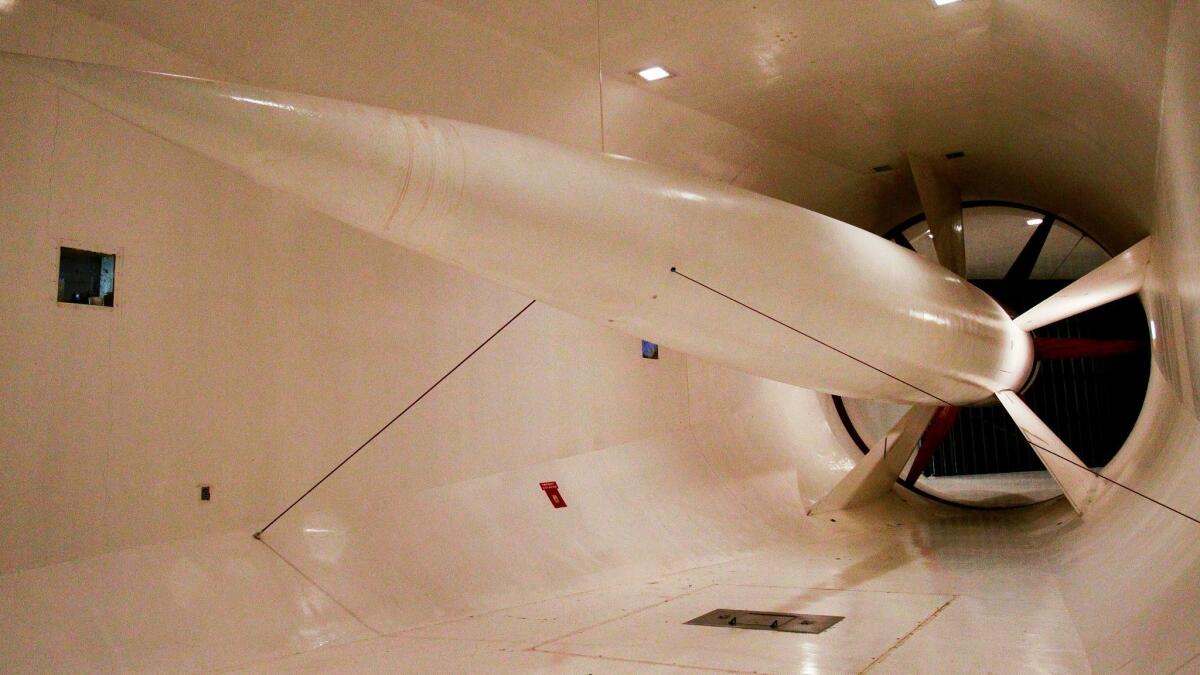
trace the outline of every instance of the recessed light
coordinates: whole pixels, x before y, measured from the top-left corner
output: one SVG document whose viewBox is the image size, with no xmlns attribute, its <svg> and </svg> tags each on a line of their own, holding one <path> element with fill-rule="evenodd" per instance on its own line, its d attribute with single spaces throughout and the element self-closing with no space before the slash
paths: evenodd
<svg viewBox="0 0 1200 675">
<path fill-rule="evenodd" d="M 659 66 L 653 66 L 636 72 L 636 74 L 645 81 L 651 82 L 671 77 L 674 74 Z"/>
<path fill-rule="evenodd" d="M 1039 217 L 1034 218 L 1030 218 L 1026 220 L 1026 224 L 1030 226 L 1035 226 L 1039 225 L 1043 223 L 1043 218 Z"/>
<path fill-rule="evenodd" d="M 934 6 L 938 7 L 947 5 L 959 2 L 959 0 L 933 0 Z"/>
</svg>

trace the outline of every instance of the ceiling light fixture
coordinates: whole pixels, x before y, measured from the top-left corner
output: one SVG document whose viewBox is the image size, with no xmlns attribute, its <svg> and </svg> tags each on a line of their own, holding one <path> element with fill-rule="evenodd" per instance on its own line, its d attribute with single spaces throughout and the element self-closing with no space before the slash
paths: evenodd
<svg viewBox="0 0 1200 675">
<path fill-rule="evenodd" d="M 674 74 L 659 66 L 653 66 L 636 72 L 636 74 L 645 81 L 650 82 L 665 79 L 670 77 Z"/>
<path fill-rule="evenodd" d="M 933 0 L 934 7 L 938 7 L 943 6 L 959 2 L 959 0 Z"/>
<path fill-rule="evenodd" d="M 1043 218 L 1039 217 L 1030 218 L 1025 221 L 1027 225 L 1031 226 L 1035 226 L 1039 225 L 1043 223 Z"/>
</svg>

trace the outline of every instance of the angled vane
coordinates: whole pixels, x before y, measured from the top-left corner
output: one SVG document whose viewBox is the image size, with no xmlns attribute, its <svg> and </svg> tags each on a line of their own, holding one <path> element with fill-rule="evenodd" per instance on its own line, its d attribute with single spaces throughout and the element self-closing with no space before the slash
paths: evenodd
<svg viewBox="0 0 1200 675">
<path fill-rule="evenodd" d="M 1079 514 L 1083 513 L 1097 476 L 1078 457 L 1024 402 L 1017 394 L 1011 391 L 997 392 L 997 397 L 1016 424 L 1039 458 L 1057 483 L 1072 506 Z"/>
<path fill-rule="evenodd" d="M 1151 253 L 1152 240 L 1148 237 L 1138 243 L 1019 316 L 1015 320 L 1018 327 L 1026 331 L 1031 331 L 1119 299 L 1138 293 L 1142 288 Z"/>
<path fill-rule="evenodd" d="M 891 428 L 832 490 L 813 505 L 809 511 L 810 515 L 860 506 L 880 498 L 889 492 L 911 457 L 937 408 L 930 406 L 914 406 Z"/>
</svg>

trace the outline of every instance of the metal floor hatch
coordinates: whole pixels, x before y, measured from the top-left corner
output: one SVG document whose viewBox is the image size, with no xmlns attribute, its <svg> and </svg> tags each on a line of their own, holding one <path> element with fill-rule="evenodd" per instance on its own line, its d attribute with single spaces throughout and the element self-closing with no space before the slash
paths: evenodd
<svg viewBox="0 0 1200 675">
<path fill-rule="evenodd" d="M 840 616 L 801 614 L 730 609 L 717 609 L 684 623 L 688 625 L 737 628 L 783 632 L 814 634 L 821 633 L 845 618 Z"/>
</svg>

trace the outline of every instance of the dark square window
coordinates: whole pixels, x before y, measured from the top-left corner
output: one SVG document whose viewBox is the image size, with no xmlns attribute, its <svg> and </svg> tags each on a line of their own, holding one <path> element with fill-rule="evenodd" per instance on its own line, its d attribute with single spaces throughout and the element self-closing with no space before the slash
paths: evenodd
<svg viewBox="0 0 1200 675">
<path fill-rule="evenodd" d="M 115 289 L 115 255 L 65 247 L 60 247 L 60 257 L 57 301 L 65 303 L 79 304 L 114 307 Z"/>
</svg>

